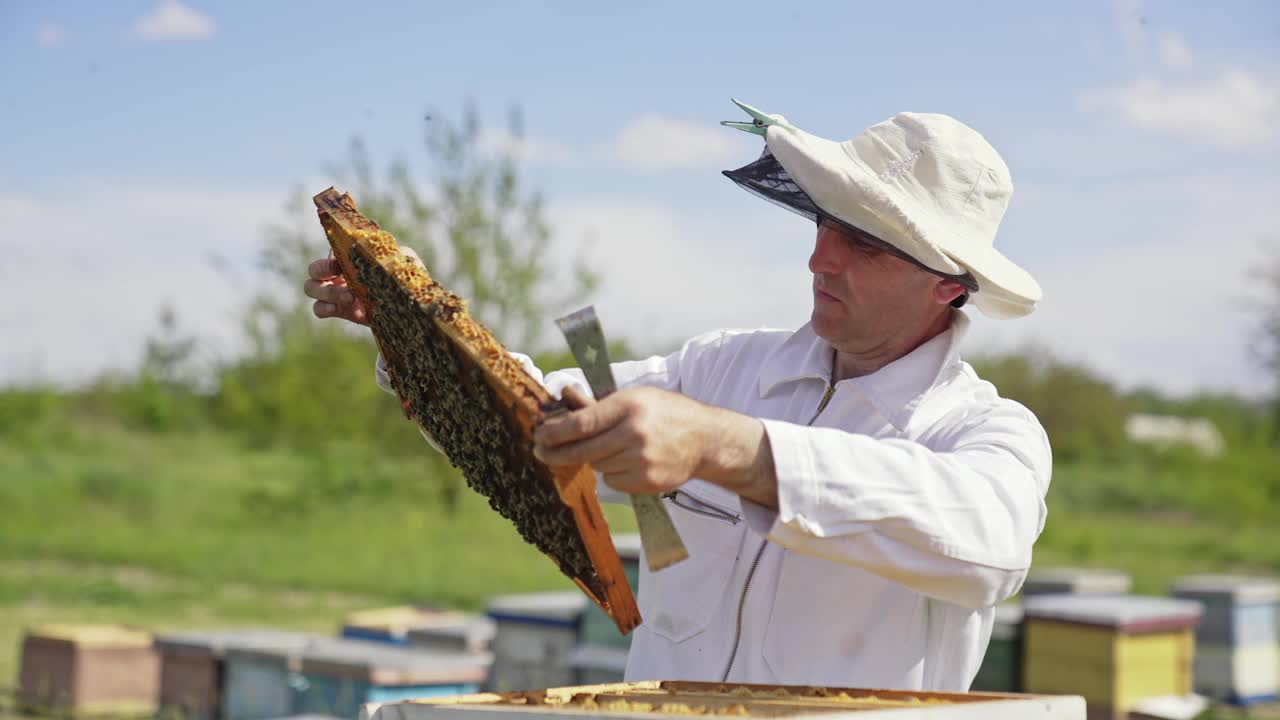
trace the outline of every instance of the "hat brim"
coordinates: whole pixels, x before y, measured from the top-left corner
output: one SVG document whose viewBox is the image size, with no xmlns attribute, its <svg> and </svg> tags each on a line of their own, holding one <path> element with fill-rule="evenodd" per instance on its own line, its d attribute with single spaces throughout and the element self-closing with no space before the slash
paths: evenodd
<svg viewBox="0 0 1280 720">
<path fill-rule="evenodd" d="M 958 275 L 969 272 L 978 279 L 979 291 L 970 299 L 981 310 L 992 317 L 1007 318 L 1023 316 L 1032 312 L 1043 295 L 1039 285 L 1029 273 L 988 244 L 962 237 L 964 230 L 934 218 L 935 213 L 924 208 L 925 199 L 906 195 L 899 200 L 880 189 L 884 181 L 853 152 L 847 143 L 837 143 L 796 129 L 771 126 L 765 136 L 769 150 L 796 183 L 824 213 L 863 230 L 895 246 L 937 272 Z"/>
</svg>

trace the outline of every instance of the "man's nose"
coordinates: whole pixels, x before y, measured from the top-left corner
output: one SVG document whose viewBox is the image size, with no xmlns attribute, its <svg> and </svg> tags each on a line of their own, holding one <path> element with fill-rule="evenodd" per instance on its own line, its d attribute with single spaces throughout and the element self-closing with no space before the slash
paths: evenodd
<svg viewBox="0 0 1280 720">
<path fill-rule="evenodd" d="M 845 240 L 837 233 L 825 228 L 819 228 L 815 243 L 815 247 L 808 264 L 812 273 L 834 274 L 841 271 L 846 261 L 847 249 Z"/>
</svg>

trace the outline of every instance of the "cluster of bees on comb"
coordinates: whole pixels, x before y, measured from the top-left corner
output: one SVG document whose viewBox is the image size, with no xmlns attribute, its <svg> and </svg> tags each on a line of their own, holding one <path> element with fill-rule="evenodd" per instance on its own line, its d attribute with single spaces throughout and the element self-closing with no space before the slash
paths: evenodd
<svg viewBox="0 0 1280 720">
<path fill-rule="evenodd" d="M 563 573 L 582 582 L 597 598 L 606 595 L 575 522 L 573 512 L 560 501 L 551 470 L 534 457 L 530 432 L 531 419 L 564 407 L 531 378 L 489 331 L 468 313 L 464 301 L 435 282 L 418 262 L 402 253 L 391 235 L 376 229 L 354 231 L 347 259 L 356 276 L 353 289 L 362 287 L 370 324 L 382 350 L 390 378 L 407 415 L 431 435 L 473 489 L 487 497 L 492 508 L 511 521 L 524 539 L 555 560 Z M 502 393 L 495 391 L 490 382 L 500 383 Z"/>
</svg>

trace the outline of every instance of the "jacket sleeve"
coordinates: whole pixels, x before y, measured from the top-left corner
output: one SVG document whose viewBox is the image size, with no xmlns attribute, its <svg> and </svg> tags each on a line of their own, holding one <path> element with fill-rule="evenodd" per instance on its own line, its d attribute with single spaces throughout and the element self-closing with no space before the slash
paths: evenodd
<svg viewBox="0 0 1280 720">
<path fill-rule="evenodd" d="M 1046 513 L 1045 498 L 1051 476 L 1051 452 L 1045 433 L 1034 416 L 1017 403 L 1002 400 L 953 422 L 929 439 L 929 446 L 912 440 L 875 438 L 834 429 L 809 427 L 772 420 L 763 420 L 776 469 L 779 506 L 777 512 L 743 500 L 744 515 L 754 529 L 791 550 L 861 567 L 935 598 L 974 610 L 995 605 L 1017 592 L 1030 565 L 1032 545 L 1043 528 Z"/>
</svg>

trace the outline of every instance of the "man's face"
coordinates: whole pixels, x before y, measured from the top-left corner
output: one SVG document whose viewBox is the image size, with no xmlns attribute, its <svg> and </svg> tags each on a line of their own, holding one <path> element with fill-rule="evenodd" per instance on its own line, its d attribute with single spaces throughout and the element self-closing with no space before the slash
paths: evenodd
<svg viewBox="0 0 1280 720">
<path fill-rule="evenodd" d="M 809 260 L 809 268 L 813 274 L 814 305 L 811 320 L 816 334 L 838 349 L 848 352 L 872 351 L 935 318 L 939 307 L 934 291 L 942 279 L 888 253 L 862 242 L 835 225 L 825 221 L 818 228 L 815 249 Z"/>
</svg>

